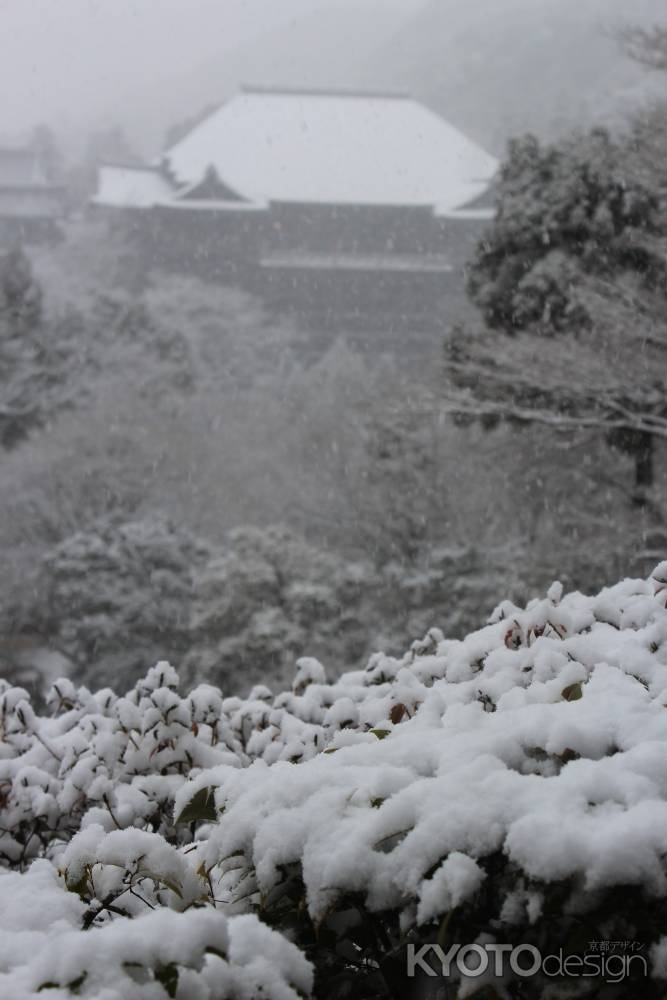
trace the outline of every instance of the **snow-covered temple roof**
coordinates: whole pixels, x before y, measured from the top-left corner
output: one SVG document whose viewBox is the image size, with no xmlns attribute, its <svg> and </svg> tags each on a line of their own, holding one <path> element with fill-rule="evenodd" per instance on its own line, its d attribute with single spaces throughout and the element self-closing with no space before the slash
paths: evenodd
<svg viewBox="0 0 667 1000">
<path fill-rule="evenodd" d="M 486 191 L 498 168 L 497 160 L 425 106 L 406 95 L 246 88 L 203 120 L 163 156 L 161 163 L 181 191 L 201 181 L 212 168 L 222 184 L 240 199 L 254 204 L 283 203 L 403 207 L 432 207 L 442 214 L 466 206 Z M 177 197 L 157 168 L 132 175 L 114 177 L 103 171 L 97 202 L 108 205 L 158 203 Z"/>
</svg>

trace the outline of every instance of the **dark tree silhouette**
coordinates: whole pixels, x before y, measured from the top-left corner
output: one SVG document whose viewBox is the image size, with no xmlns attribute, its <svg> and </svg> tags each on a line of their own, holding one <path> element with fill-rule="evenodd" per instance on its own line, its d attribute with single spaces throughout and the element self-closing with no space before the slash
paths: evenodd
<svg viewBox="0 0 667 1000">
<path fill-rule="evenodd" d="M 667 27 L 663 25 L 655 25 L 649 28 L 645 28 L 634 26 L 627 27 L 621 30 L 620 37 L 626 51 L 632 58 L 650 68 L 662 71 L 667 71 Z"/>
<path fill-rule="evenodd" d="M 23 250 L 18 248 L 0 257 L 0 448 L 12 449 L 25 439 L 31 431 L 47 422 L 51 414 L 67 403 L 66 392 L 69 368 L 67 347 L 61 342 L 64 332 L 59 321 L 51 324 L 44 321 L 42 289 Z"/>
</svg>

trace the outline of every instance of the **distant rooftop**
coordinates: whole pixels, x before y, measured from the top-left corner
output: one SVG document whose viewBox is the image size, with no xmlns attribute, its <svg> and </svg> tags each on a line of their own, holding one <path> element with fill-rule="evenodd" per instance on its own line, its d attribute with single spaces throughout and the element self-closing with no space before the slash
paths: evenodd
<svg viewBox="0 0 667 1000">
<path fill-rule="evenodd" d="M 98 168 L 98 196 L 92 201 L 112 208 L 149 208 L 158 203 L 171 198 L 174 190 L 165 177 L 156 168 L 130 165 L 105 164 Z"/>
<path fill-rule="evenodd" d="M 454 127 L 406 93 L 248 86 L 207 116 L 150 167 L 108 164 L 100 168 L 97 204 L 119 207 L 149 208 L 154 205 L 178 206 L 185 201 L 190 208 L 225 207 L 226 200 L 240 211 L 242 206 L 266 206 L 272 203 L 371 206 L 432 209 L 444 216 L 459 209 L 476 207 L 476 200 L 487 191 L 498 167 L 497 160 Z"/>
<path fill-rule="evenodd" d="M 395 93 L 262 87 L 247 87 L 199 123 L 188 135 L 165 153 L 164 159 L 179 186 L 197 183 L 212 166 L 223 183 L 248 202 L 268 202 L 408 206 L 438 206 L 442 212 L 466 205 L 486 190 L 498 167 L 496 160 L 450 124 L 406 94 Z"/>
<path fill-rule="evenodd" d="M 19 188 L 27 188 L 49 186 L 41 163 L 39 155 L 36 151 L 28 147 L 0 147 L 0 187 Z"/>
</svg>

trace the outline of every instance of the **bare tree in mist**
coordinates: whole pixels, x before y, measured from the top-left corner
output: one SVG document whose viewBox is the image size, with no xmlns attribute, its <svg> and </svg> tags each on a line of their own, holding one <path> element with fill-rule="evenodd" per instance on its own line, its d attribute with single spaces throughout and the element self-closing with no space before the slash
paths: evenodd
<svg viewBox="0 0 667 1000">
<path fill-rule="evenodd" d="M 619 37 L 628 55 L 635 60 L 652 69 L 667 71 L 667 26 L 655 25 L 651 28 L 646 28 L 635 26 L 627 26 L 619 31 Z"/>
</svg>

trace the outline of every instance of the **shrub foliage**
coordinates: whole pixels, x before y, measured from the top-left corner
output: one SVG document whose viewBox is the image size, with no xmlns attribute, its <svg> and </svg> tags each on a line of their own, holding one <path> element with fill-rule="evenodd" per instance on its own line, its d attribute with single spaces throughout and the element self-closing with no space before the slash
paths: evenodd
<svg viewBox="0 0 667 1000">
<path fill-rule="evenodd" d="M 601 979 L 531 977 L 479 978 L 413 981 L 407 978 L 406 948 L 425 944 L 530 943 L 545 953 L 585 954 L 592 941 L 636 942 L 649 960 L 652 977 L 623 984 L 635 996 L 662 997 L 667 974 L 664 756 L 667 733 L 667 564 L 662 563 L 647 580 L 629 579 L 592 597 L 564 593 L 558 584 L 523 609 L 503 601 L 487 626 L 459 642 L 433 630 L 400 658 L 374 654 L 367 666 L 329 683 L 318 660 L 300 659 L 291 689 L 275 695 L 261 685 L 243 699 L 204 684 L 181 694 L 175 669 L 161 662 L 123 696 L 57 681 L 41 714 L 24 691 L 3 682 L 0 698 L 0 858 L 2 862 L 0 988 L 7 996 L 157 997 L 198 998 L 402 998 L 418 987 L 420 996 L 607 997 L 611 987 Z"/>
</svg>

